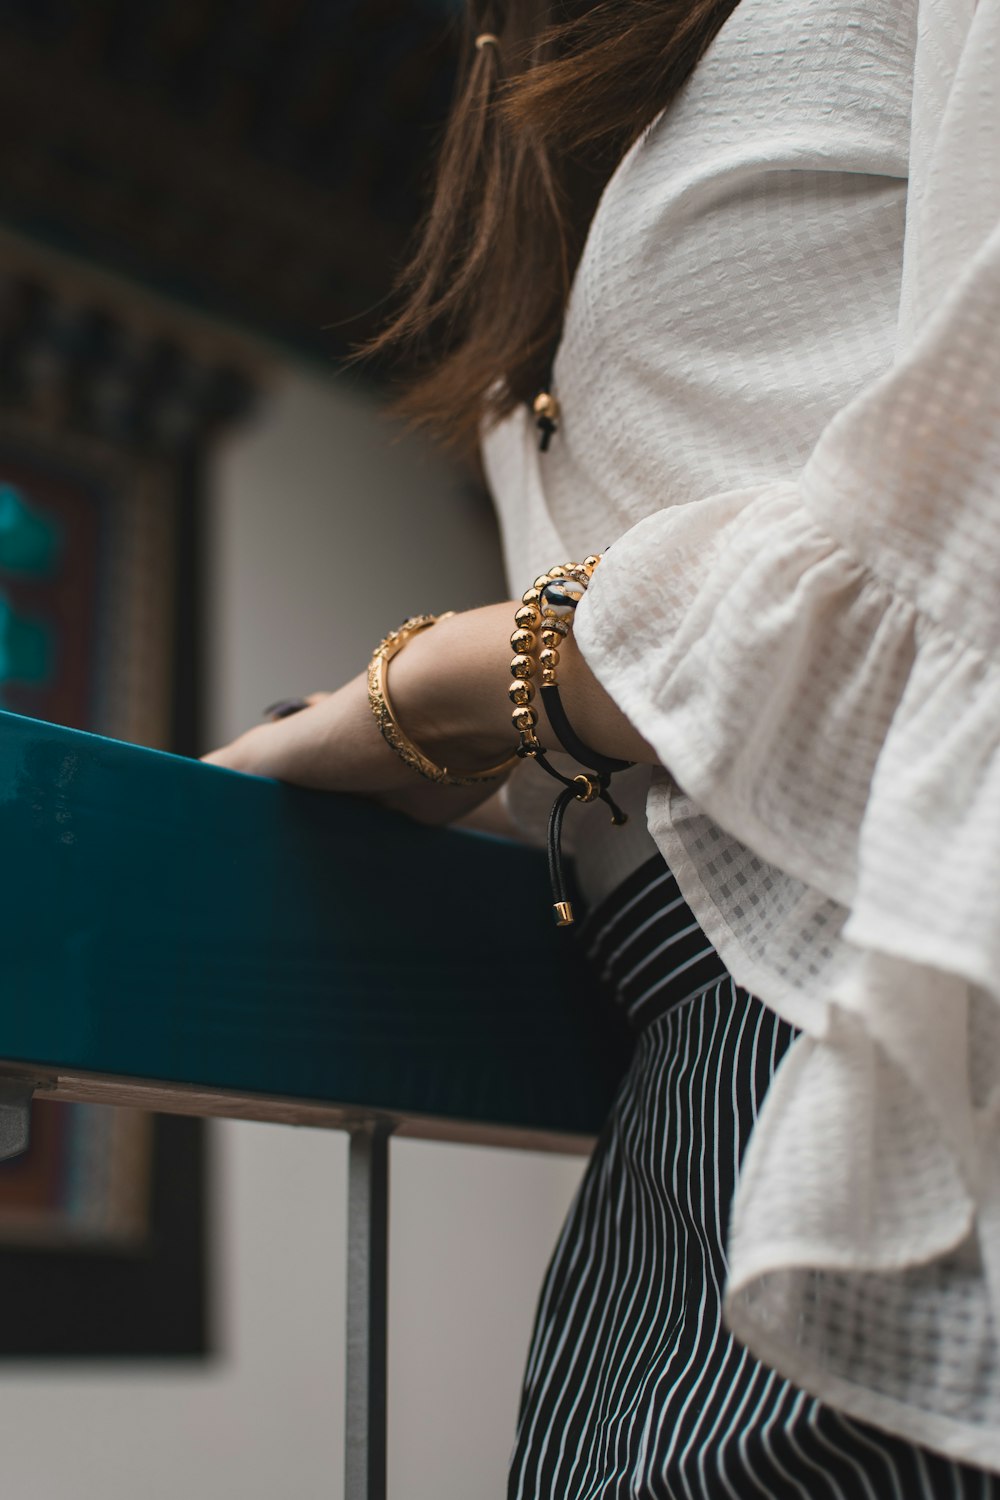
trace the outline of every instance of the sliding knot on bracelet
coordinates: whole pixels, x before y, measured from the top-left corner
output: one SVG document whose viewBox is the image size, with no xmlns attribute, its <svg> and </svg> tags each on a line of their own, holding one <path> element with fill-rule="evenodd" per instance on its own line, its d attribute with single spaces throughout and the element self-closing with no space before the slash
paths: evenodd
<svg viewBox="0 0 1000 1500">
<path fill-rule="evenodd" d="M 403 731 L 396 718 L 388 693 L 388 663 L 416 634 L 454 615 L 454 610 L 438 616 L 426 614 L 408 618 L 398 629 L 390 632 L 376 647 L 368 667 L 368 694 L 370 706 L 382 737 L 404 763 L 423 778 L 436 784 L 462 786 L 501 779 L 517 762 L 517 754 L 513 753 L 501 763 L 478 771 L 456 772 L 435 763 Z"/>
<path fill-rule="evenodd" d="M 574 794 L 576 799 L 583 803 L 589 803 L 597 799 L 604 789 L 598 780 L 583 774 L 578 774 L 572 778 L 573 786 L 583 788 Z"/>
</svg>

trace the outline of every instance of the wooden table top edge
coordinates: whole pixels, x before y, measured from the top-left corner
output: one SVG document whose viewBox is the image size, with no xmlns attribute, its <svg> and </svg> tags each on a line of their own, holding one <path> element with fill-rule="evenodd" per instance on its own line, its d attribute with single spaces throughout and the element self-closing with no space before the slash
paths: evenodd
<svg viewBox="0 0 1000 1500">
<path fill-rule="evenodd" d="M 395 1137 L 536 1151 L 578 1156 L 590 1154 L 595 1138 L 590 1135 L 412 1113 L 405 1114 L 325 1101 L 221 1089 L 126 1076 L 75 1071 L 0 1059 L 0 1081 L 21 1082 L 32 1085 L 37 1098 L 69 1103 L 84 1103 L 133 1108 L 154 1112 L 214 1118 L 242 1119 L 281 1124 L 348 1131 L 375 1120 L 391 1125 Z"/>
</svg>

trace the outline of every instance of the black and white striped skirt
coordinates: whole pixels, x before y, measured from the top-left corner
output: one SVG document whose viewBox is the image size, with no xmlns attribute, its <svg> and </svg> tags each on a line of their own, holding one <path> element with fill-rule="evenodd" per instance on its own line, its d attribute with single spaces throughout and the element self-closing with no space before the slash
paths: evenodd
<svg viewBox="0 0 1000 1500">
<path fill-rule="evenodd" d="M 796 1032 L 732 980 L 695 921 L 666 865 L 657 857 L 638 869 L 589 919 L 582 933 L 592 960 L 608 976 L 636 1034 L 634 1056 L 562 1232 L 542 1290 L 528 1362 L 509 1482 L 510 1500 L 848 1500 L 1000 1500 L 1000 1480 L 861 1425 L 810 1397 L 752 1357 L 724 1328 L 721 1312 L 728 1216 L 742 1153 L 768 1085 Z"/>
</svg>

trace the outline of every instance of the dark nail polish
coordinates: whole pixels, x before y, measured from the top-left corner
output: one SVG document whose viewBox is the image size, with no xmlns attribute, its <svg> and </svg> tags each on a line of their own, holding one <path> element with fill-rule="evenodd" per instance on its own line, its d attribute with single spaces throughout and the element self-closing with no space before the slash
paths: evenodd
<svg viewBox="0 0 1000 1500">
<path fill-rule="evenodd" d="M 277 701 L 264 709 L 262 716 L 275 721 L 289 716 L 309 706 L 307 699 L 300 697 L 296 697 Z"/>
</svg>

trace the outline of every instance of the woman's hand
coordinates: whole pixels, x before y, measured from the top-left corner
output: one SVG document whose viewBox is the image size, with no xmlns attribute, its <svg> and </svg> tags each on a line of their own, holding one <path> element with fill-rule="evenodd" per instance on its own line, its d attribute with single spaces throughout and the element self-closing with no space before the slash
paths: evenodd
<svg viewBox="0 0 1000 1500">
<path fill-rule="evenodd" d="M 257 725 L 229 744 L 202 757 L 204 762 L 256 775 L 267 776 L 314 789 L 363 795 L 430 824 L 450 822 L 471 811 L 496 791 L 499 781 L 482 782 L 471 787 L 440 786 L 420 778 L 387 745 L 377 728 L 368 702 L 367 673 L 358 676 L 334 692 L 308 694 L 310 706 L 284 719 Z"/>
<path fill-rule="evenodd" d="M 388 679 L 394 713 L 402 730 L 432 760 L 458 772 L 473 771 L 504 761 L 516 747 L 507 692 L 515 602 L 506 602 L 458 614 L 414 636 L 391 662 Z M 368 703 L 367 676 L 364 672 L 333 693 L 311 695 L 309 707 L 286 718 L 257 725 L 226 746 L 201 758 L 208 763 L 318 789 L 364 795 L 427 822 L 448 822 L 472 810 L 497 790 L 496 780 L 465 787 L 440 786 L 420 778 L 382 739 Z M 655 756 L 596 681 L 569 637 L 561 652 L 559 688 L 570 718 L 581 738 L 602 753 L 655 762 Z"/>
</svg>

